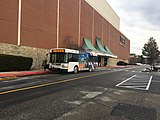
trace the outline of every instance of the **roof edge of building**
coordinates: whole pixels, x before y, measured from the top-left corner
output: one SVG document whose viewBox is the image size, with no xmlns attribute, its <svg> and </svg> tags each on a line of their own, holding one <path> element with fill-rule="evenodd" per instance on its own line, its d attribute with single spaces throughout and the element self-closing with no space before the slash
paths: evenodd
<svg viewBox="0 0 160 120">
<path fill-rule="evenodd" d="M 120 18 L 117 14 L 112 8 L 106 0 L 101 0 L 101 2 L 93 0 L 85 0 L 90 6 L 94 8 L 94 10 L 95 10 L 102 16 L 117 29 L 120 30 Z M 105 11 L 107 12 L 104 12 Z"/>
</svg>

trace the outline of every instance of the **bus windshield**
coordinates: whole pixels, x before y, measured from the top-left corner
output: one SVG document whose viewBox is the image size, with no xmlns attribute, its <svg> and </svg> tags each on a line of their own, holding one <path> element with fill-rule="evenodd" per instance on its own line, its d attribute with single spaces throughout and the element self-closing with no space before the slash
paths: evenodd
<svg viewBox="0 0 160 120">
<path fill-rule="evenodd" d="M 50 60 L 51 63 L 67 63 L 68 61 L 68 55 L 65 53 L 51 53 Z"/>
</svg>

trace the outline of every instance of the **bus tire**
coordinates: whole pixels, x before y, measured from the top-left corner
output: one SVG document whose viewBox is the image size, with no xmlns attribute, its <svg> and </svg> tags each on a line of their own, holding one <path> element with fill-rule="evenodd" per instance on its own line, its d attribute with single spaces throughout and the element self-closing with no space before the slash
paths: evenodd
<svg viewBox="0 0 160 120">
<path fill-rule="evenodd" d="M 92 66 L 90 64 L 89 68 L 89 72 L 92 72 L 93 70 Z"/>
<path fill-rule="evenodd" d="M 75 66 L 73 71 L 75 74 L 78 73 L 78 68 L 79 67 Z"/>
</svg>

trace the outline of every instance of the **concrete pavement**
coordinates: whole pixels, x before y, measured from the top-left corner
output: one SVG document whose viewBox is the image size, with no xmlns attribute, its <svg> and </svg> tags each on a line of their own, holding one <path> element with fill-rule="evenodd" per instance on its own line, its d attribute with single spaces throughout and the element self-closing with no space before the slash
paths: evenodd
<svg viewBox="0 0 160 120">
<path fill-rule="evenodd" d="M 88 101 L 86 100 L 86 102 L 82 102 L 76 107 L 70 111 L 58 117 L 56 120 L 155 120 L 159 120 L 160 118 L 160 114 L 159 102 L 160 96 L 155 94 L 146 93 L 133 91 L 124 90 L 109 88 L 105 88 L 105 89 L 102 93 L 98 92 L 99 94 L 94 95 L 93 93 L 97 93 L 94 91 L 86 93 L 85 94 L 86 97 L 87 95 L 90 97 Z M 75 101 L 68 101 L 68 103 L 74 104 L 78 103 Z M 86 99 L 87 98 L 83 96 L 83 100 L 84 98 Z"/>
</svg>

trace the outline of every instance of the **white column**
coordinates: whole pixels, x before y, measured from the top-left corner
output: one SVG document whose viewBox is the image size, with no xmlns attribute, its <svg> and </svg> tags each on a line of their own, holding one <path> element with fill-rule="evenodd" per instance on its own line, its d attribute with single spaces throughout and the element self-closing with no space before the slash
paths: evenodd
<svg viewBox="0 0 160 120">
<path fill-rule="evenodd" d="M 103 24 L 104 22 L 102 17 L 102 41 L 101 42 L 103 46 L 104 43 L 104 41 L 103 38 L 104 40 L 103 35 L 104 35 L 103 28 L 104 28 Z"/>
<path fill-rule="evenodd" d="M 93 18 L 92 23 L 92 45 L 93 43 L 94 38 L 95 40 L 94 33 L 94 21 L 95 23 L 94 18 L 94 8 L 92 13 L 93 17 L 92 20 Z"/>
<path fill-rule="evenodd" d="M 81 24 L 81 0 L 79 0 L 79 17 L 78 30 L 78 47 L 80 47 L 80 36 Z"/>
<path fill-rule="evenodd" d="M 59 25 L 60 13 L 60 0 L 58 0 L 57 11 L 57 49 L 59 46 Z"/>
<path fill-rule="evenodd" d="M 110 35 L 111 37 L 110 30 L 110 24 L 109 26 L 109 43 L 108 47 L 110 48 Z"/>
<path fill-rule="evenodd" d="M 22 45 L 21 44 L 21 38 L 20 40 L 21 34 L 21 11 L 22 5 L 21 0 L 19 0 L 19 4 L 18 15 L 18 46 Z"/>
</svg>

